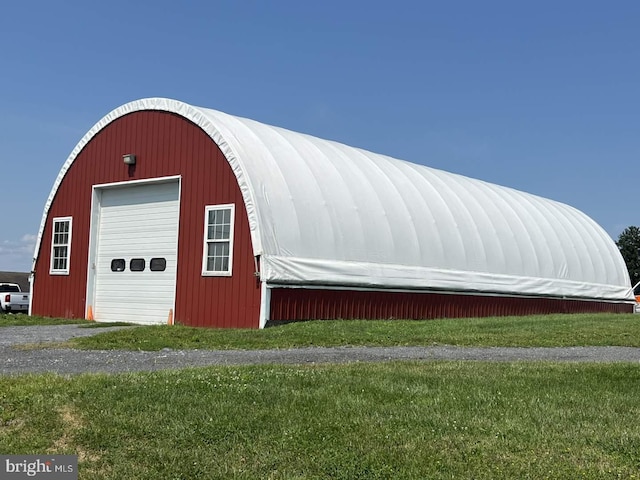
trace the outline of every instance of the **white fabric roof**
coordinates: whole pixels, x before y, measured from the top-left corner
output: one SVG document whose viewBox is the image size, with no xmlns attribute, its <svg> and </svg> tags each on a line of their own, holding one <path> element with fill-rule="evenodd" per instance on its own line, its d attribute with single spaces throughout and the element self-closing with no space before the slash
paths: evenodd
<svg viewBox="0 0 640 480">
<path fill-rule="evenodd" d="M 315 285 L 341 285 L 406 289 L 438 289 L 617 300 L 633 300 L 628 273 L 618 249 L 606 232 L 587 216 L 570 206 L 523 192 L 396 159 L 246 119 L 168 99 L 152 98 L 127 103 L 108 114 L 85 135 L 64 164 L 46 204 L 36 250 L 37 254 L 47 212 L 64 175 L 84 146 L 104 127 L 123 115 L 139 110 L 161 110 L 179 114 L 202 128 L 220 146 L 237 178 L 247 209 L 255 255 L 261 255 L 262 279 L 271 284 Z"/>
</svg>

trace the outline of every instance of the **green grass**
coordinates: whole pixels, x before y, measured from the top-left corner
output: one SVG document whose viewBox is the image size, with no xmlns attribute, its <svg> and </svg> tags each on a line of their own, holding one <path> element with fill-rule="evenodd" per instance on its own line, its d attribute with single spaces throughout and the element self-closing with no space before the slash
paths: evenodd
<svg viewBox="0 0 640 480">
<path fill-rule="evenodd" d="M 640 346 L 640 315 L 583 314 L 516 317 L 500 317 L 473 319 L 448 319 L 425 321 L 378 320 L 316 321 L 294 323 L 258 330 L 204 329 L 179 326 L 147 326 L 102 333 L 95 336 L 74 339 L 64 345 L 85 349 L 110 349 L 159 350 L 163 348 L 182 349 L 256 349 L 289 348 L 312 346 L 360 346 L 433 345 L 438 344 L 474 346 L 602 346 L 607 345 L 630 346 Z"/>
<path fill-rule="evenodd" d="M 416 478 L 640 478 L 640 402 L 640 364 L 595 364 L 428 362 L 423 363 L 391 362 L 379 364 L 220 367 L 169 372 L 82 376 L 30 375 L 0 378 L 0 452 L 20 454 L 79 454 L 81 479 L 292 478 Z M 164 348 L 285 348 L 318 345 L 430 345 L 434 344 L 520 346 L 617 345 L 640 346 L 640 315 L 552 315 L 544 316 L 420 321 L 319 321 L 288 324 L 262 330 L 218 330 L 174 326 L 134 327 L 72 340 L 66 344 L 88 348 L 118 348 L 152 350 Z"/>
<path fill-rule="evenodd" d="M 95 349 L 159 350 L 163 348 L 182 349 L 255 349 L 288 348 L 311 346 L 391 346 L 404 345 L 409 346 L 442 344 L 468 346 L 598 346 L 611 345 L 640 347 L 640 315 L 590 314 L 514 317 L 498 317 L 467 319 L 445 319 L 425 321 L 393 320 L 361 320 L 315 321 L 292 323 L 260 330 L 195 328 L 182 326 L 142 326 L 75 339 L 60 345 L 74 348 Z M 122 323 L 99 323 L 78 319 L 61 319 L 13 315 L 0 315 L 0 326 L 74 324 L 89 328 L 95 328 L 128 324 Z"/>
<path fill-rule="evenodd" d="M 108 322 L 102 323 L 94 322 L 83 319 L 78 319 L 56 318 L 36 316 L 30 316 L 23 314 L 0 314 L 0 327 L 21 326 L 61 325 L 72 324 L 78 324 L 84 328 L 99 328 L 113 326 L 120 326 L 131 325 L 123 322 Z"/>
<path fill-rule="evenodd" d="M 29 316 L 25 314 L 0 314 L 0 327 L 19 326 L 55 325 L 62 324 L 86 324 L 91 323 L 83 319 L 70 319 L 54 318 L 35 316 Z"/>
<path fill-rule="evenodd" d="M 458 362 L 398 363 L 341 365 L 221 367 L 170 372 L 78 376 L 32 375 L 0 378 L 0 451 L 6 454 L 79 454 L 81 479 L 194 479 L 198 478 L 345 479 L 544 478 L 563 479 L 638 478 L 640 467 L 640 365 L 632 364 L 470 363 Z"/>
</svg>

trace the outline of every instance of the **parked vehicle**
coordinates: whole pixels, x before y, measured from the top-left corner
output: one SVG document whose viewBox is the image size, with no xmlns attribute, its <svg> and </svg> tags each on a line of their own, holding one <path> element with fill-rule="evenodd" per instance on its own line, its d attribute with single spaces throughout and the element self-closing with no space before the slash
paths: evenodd
<svg viewBox="0 0 640 480">
<path fill-rule="evenodd" d="M 14 283 L 0 283 L 0 312 L 3 313 L 18 313 L 16 312 L 28 313 L 29 305 L 29 292 L 22 292 L 19 285 Z"/>
</svg>

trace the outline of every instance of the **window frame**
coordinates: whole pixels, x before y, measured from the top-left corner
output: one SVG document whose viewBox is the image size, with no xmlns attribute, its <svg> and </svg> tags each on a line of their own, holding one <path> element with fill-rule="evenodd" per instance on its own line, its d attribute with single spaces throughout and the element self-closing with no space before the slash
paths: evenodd
<svg viewBox="0 0 640 480">
<path fill-rule="evenodd" d="M 49 273 L 52 275 L 69 275 L 70 269 L 71 250 L 72 240 L 72 226 L 73 220 L 71 216 L 67 216 L 65 217 L 54 217 L 52 220 L 51 245 L 50 258 L 50 269 Z M 56 227 L 56 223 L 63 223 L 68 222 L 68 243 L 55 243 Z M 66 257 L 55 257 L 54 255 L 56 247 L 66 247 Z M 66 268 L 54 268 L 54 263 L 56 259 L 66 258 Z"/>
<path fill-rule="evenodd" d="M 209 205 L 205 206 L 204 219 L 203 247 L 202 264 L 202 276 L 232 276 L 233 266 L 233 256 L 235 221 L 235 204 L 221 204 L 217 205 Z M 214 211 L 223 211 L 230 210 L 230 226 L 228 239 L 208 239 L 209 217 L 209 212 Z M 228 269 L 223 271 L 207 270 L 208 250 L 209 245 L 215 243 L 229 243 L 228 265 Z"/>
</svg>

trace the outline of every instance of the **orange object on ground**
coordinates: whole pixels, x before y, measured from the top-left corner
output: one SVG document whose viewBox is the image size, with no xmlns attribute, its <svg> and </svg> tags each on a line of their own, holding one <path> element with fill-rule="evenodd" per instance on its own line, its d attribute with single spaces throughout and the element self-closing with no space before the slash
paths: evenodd
<svg viewBox="0 0 640 480">
<path fill-rule="evenodd" d="M 173 309 L 170 309 L 169 312 L 167 323 L 167 325 L 173 325 Z"/>
<path fill-rule="evenodd" d="M 92 306 L 90 305 L 88 306 L 87 315 L 87 320 L 92 321 L 94 321 L 93 313 L 92 310 Z"/>
</svg>

